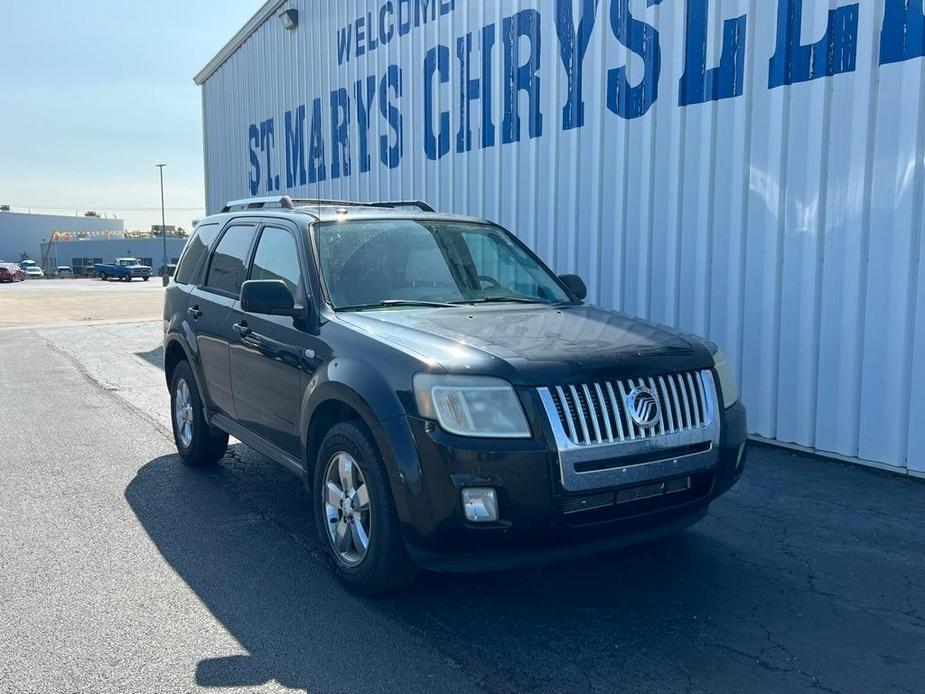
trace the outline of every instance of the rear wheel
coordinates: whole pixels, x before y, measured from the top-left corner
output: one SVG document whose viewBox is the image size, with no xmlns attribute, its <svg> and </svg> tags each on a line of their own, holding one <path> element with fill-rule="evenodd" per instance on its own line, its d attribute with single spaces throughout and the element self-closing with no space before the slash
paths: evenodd
<svg viewBox="0 0 925 694">
<path fill-rule="evenodd" d="M 316 521 L 338 577 L 349 589 L 361 594 L 374 594 L 398 588 L 412 582 L 417 572 L 407 553 L 402 536 L 386 472 L 375 444 L 365 427 L 351 422 L 343 422 L 332 427 L 322 441 L 315 465 L 313 492 Z"/>
<path fill-rule="evenodd" d="M 171 381 L 171 418 L 175 442 L 182 459 L 189 466 L 202 467 L 216 464 L 226 452 L 228 443 L 228 435 L 222 432 L 216 433 L 208 425 L 205 419 L 200 395 L 189 362 L 183 361 L 175 368 Z"/>
<path fill-rule="evenodd" d="M 106 273 L 100 273 L 100 275 L 99 276 L 102 281 L 107 281 L 108 279 L 108 277 Z"/>
</svg>

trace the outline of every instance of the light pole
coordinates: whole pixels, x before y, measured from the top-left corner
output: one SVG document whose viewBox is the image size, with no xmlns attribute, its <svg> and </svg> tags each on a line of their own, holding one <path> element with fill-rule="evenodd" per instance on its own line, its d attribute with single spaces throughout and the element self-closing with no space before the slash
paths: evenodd
<svg viewBox="0 0 925 694">
<path fill-rule="evenodd" d="M 161 230 L 163 241 L 163 261 L 162 266 L 164 269 L 162 276 L 162 284 L 166 287 L 169 281 L 168 273 L 166 272 L 167 260 L 166 228 L 165 215 L 164 192 L 164 185 L 163 170 L 166 165 L 162 163 L 155 166 L 159 167 L 160 179 L 161 204 L 162 220 Z"/>
</svg>

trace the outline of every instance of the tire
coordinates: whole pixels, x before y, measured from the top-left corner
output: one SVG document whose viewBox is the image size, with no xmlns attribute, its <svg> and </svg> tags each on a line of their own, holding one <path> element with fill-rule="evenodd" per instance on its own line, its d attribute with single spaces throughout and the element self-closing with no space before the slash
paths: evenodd
<svg viewBox="0 0 925 694">
<path fill-rule="evenodd" d="M 417 569 L 409 558 L 402 536 L 387 473 L 373 439 L 364 426 L 351 422 L 342 422 L 332 427 L 323 438 L 314 467 L 313 502 L 318 529 L 339 580 L 354 593 L 369 595 L 396 589 L 411 583 L 417 574 Z M 349 459 L 353 472 L 353 496 L 335 493 L 349 486 L 340 472 L 341 464 Z M 339 549 L 334 545 L 338 530 L 344 530 L 344 545 Z M 368 545 L 363 550 L 357 540 L 363 536 L 364 530 Z M 329 474 L 333 476 L 334 491 L 329 488 Z M 345 497 L 352 499 L 346 506 L 339 500 Z M 359 491 L 361 486 L 366 486 L 366 492 Z"/>
<path fill-rule="evenodd" d="M 213 433 L 204 417 L 202 402 L 189 362 L 183 361 L 176 366 L 171 379 L 171 420 L 175 443 L 182 459 L 185 464 L 192 467 L 204 467 L 214 465 L 225 455 L 228 444 L 228 435 L 224 433 Z M 189 430 L 185 429 L 185 424 L 189 424 Z"/>
<path fill-rule="evenodd" d="M 144 282 L 145 282 L 149 281 L 149 277 L 144 277 L 142 278 Z"/>
<path fill-rule="evenodd" d="M 108 275 L 107 277 L 106 273 L 100 273 L 100 277 L 101 281 L 105 281 L 104 282 L 108 280 Z"/>
</svg>

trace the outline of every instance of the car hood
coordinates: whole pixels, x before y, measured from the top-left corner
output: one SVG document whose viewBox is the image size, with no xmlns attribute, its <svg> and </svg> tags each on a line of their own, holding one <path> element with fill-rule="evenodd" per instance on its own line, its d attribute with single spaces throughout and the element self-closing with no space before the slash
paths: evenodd
<svg viewBox="0 0 925 694">
<path fill-rule="evenodd" d="M 394 309 L 337 315 L 343 322 L 373 338 L 409 352 L 433 367 L 442 367 L 450 372 L 496 375 L 517 383 L 528 385 L 641 375 L 712 367 L 712 354 L 702 341 L 667 327 L 623 314 L 591 306 L 504 306 L 398 310 Z"/>
</svg>

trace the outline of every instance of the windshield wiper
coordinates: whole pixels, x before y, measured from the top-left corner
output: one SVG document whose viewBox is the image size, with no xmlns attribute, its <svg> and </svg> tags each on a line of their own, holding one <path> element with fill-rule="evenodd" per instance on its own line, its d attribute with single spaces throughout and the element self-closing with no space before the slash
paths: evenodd
<svg viewBox="0 0 925 694">
<path fill-rule="evenodd" d="M 380 308 L 403 307 L 427 307 L 434 308 L 457 307 L 457 304 L 433 301 L 404 300 L 398 299 L 382 300 L 381 302 L 362 305 L 339 307 L 335 310 L 342 311 L 355 311 L 372 310 Z"/>
<path fill-rule="evenodd" d="M 488 303 L 503 303 L 507 302 L 529 304 L 541 304 L 546 305 L 551 303 L 542 299 L 514 296 L 498 296 L 462 301 L 456 303 L 465 305 Z"/>
</svg>

